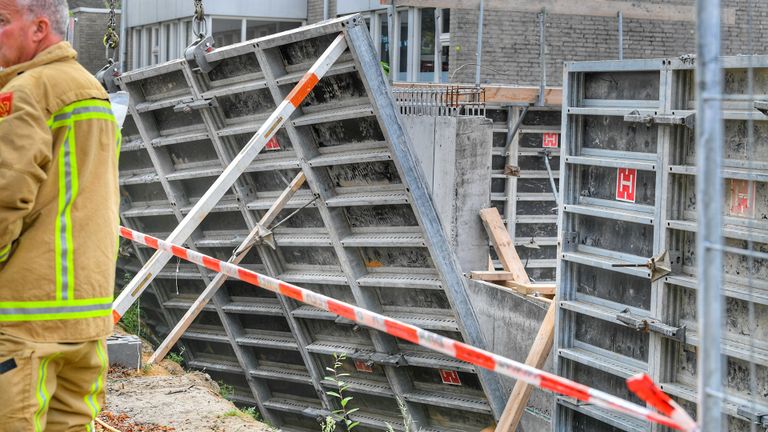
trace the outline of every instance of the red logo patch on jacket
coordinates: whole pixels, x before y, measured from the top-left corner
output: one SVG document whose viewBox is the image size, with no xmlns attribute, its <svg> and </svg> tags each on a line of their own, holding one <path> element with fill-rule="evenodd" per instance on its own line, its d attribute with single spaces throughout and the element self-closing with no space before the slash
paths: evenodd
<svg viewBox="0 0 768 432">
<path fill-rule="evenodd" d="M 10 115 L 12 111 L 13 99 L 13 92 L 7 92 L 5 93 L 0 93 L 0 118 L 6 117 Z"/>
</svg>

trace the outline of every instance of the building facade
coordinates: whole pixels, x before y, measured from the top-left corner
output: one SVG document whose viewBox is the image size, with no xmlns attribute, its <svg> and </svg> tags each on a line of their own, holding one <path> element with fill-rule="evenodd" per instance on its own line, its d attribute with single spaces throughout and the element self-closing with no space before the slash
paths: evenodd
<svg viewBox="0 0 768 432">
<path fill-rule="evenodd" d="M 70 14 L 70 23 L 68 29 L 67 39 L 78 53 L 78 60 L 90 73 L 95 73 L 107 64 L 107 60 L 103 40 L 110 11 L 106 6 L 105 0 L 69 0 Z M 116 23 L 120 24 L 120 11 L 119 8 L 116 12 Z"/>
<path fill-rule="evenodd" d="M 480 83 L 535 85 L 541 83 L 545 70 L 547 85 L 560 85 L 562 81 L 562 62 L 568 61 L 600 60 L 626 58 L 674 57 L 695 52 L 695 0 L 640 0 L 633 2 L 612 0 L 575 5 L 556 0 L 548 11 L 527 0 L 486 0 L 482 41 Z M 381 0 L 293 0 L 271 1 L 230 0 L 204 3 L 208 28 L 218 47 L 263 36 L 345 14 L 360 13 L 364 15 L 383 65 L 392 71 L 395 81 L 473 83 L 476 78 L 479 0 L 396 0 L 396 13 L 390 16 L 391 7 Z M 183 49 L 193 41 L 192 26 L 193 2 L 185 0 L 124 0 L 127 30 L 124 55 L 128 70 L 160 63 L 183 56 Z M 768 3 L 749 0 L 725 0 L 723 10 L 724 54 L 767 53 L 766 45 L 758 43 L 768 35 Z M 103 46 L 92 41 L 103 29 L 106 10 L 101 0 L 73 0 L 79 9 L 75 33 L 84 39 L 79 43 L 82 59 L 92 70 L 103 58 Z M 86 30 L 85 22 L 93 23 L 93 31 Z M 79 5 L 90 2 L 100 7 Z"/>
</svg>

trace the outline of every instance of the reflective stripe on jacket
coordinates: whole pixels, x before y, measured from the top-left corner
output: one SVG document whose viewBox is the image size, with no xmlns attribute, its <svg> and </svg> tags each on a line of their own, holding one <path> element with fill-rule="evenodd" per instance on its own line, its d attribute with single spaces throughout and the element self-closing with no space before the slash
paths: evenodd
<svg viewBox="0 0 768 432">
<path fill-rule="evenodd" d="M 95 78 L 76 62 L 76 53 L 65 41 L 44 51 L 29 62 L 0 71 L 0 333 L 43 342 L 83 342 L 111 334 L 111 303 L 113 298 L 119 202 L 117 161 L 121 137 L 105 92 Z"/>
</svg>

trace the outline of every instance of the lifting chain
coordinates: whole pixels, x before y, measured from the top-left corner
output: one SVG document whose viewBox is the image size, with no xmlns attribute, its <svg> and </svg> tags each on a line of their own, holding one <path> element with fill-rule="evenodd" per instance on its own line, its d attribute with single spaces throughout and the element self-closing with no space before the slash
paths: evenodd
<svg viewBox="0 0 768 432">
<path fill-rule="evenodd" d="M 195 9 L 193 17 L 193 32 L 195 36 L 199 39 L 204 39 L 207 34 L 207 23 L 203 6 L 203 0 L 194 0 L 194 7 Z"/>
<path fill-rule="evenodd" d="M 106 51 L 106 57 L 108 61 L 113 64 L 115 53 L 119 45 L 120 38 L 117 32 L 116 7 L 117 0 L 110 0 L 109 4 L 110 8 L 107 21 L 106 29 L 103 40 Z"/>
</svg>

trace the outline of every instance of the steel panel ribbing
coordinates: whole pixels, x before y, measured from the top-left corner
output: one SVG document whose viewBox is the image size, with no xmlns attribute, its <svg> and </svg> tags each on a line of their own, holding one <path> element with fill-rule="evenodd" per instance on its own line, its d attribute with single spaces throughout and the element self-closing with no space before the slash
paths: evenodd
<svg viewBox="0 0 768 432">
<path fill-rule="evenodd" d="M 696 318 L 697 263 L 696 244 L 696 203 L 702 199 L 695 192 L 696 156 L 694 110 L 695 90 L 692 58 L 572 63 L 566 64 L 563 105 L 563 156 L 560 167 L 563 202 L 560 209 L 558 292 L 561 307 L 556 322 L 556 373 L 572 379 L 589 381 L 599 388 L 632 400 L 623 380 L 632 373 L 647 372 L 693 415 L 696 411 L 697 349 L 700 340 Z M 755 65 L 755 99 L 765 99 L 766 57 L 726 58 L 724 106 L 725 130 L 725 167 L 724 244 L 744 248 L 750 240 L 754 251 L 766 247 L 766 204 L 764 135 L 768 118 L 754 108 L 747 90 L 746 67 Z M 729 431 L 750 431 L 749 421 L 765 411 L 768 374 L 766 351 L 765 315 L 756 314 L 756 322 L 749 322 L 747 312 L 750 300 L 758 311 L 764 308 L 764 262 L 760 257 L 751 261 L 726 251 L 723 263 L 726 322 L 721 343 L 726 370 L 723 412 L 727 415 Z M 561 398 L 556 407 L 555 430 L 647 430 L 651 427 Z M 671 273 L 652 282 L 649 268 L 615 267 L 619 264 L 643 264 L 666 249 L 671 260 Z M 748 118 L 753 121 L 756 140 L 747 154 Z M 759 394 L 749 387 L 751 381 Z"/>
</svg>

